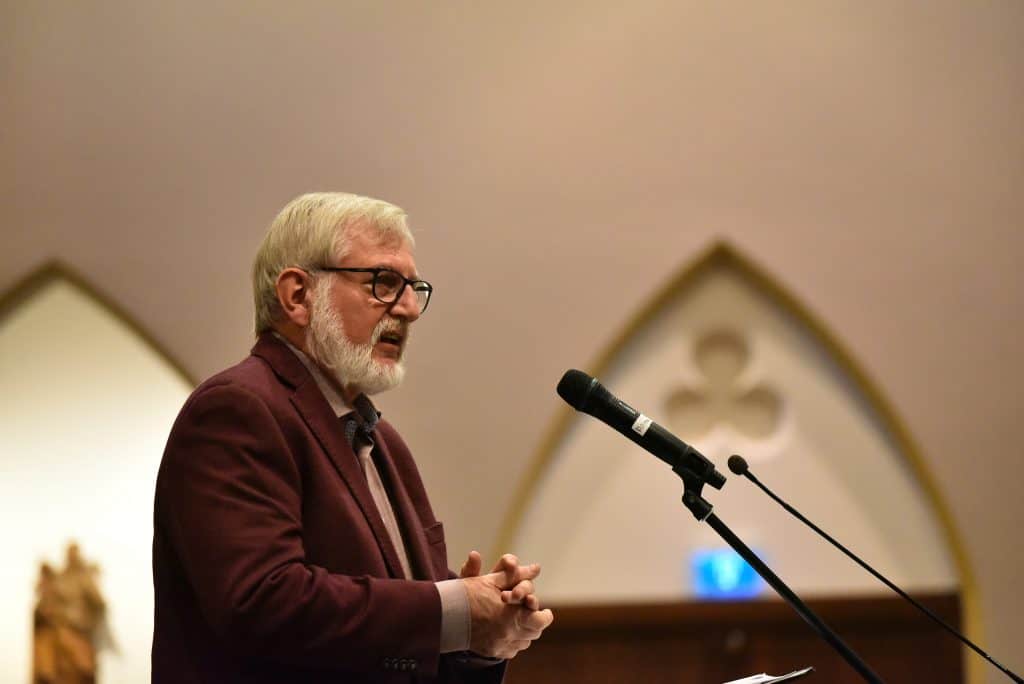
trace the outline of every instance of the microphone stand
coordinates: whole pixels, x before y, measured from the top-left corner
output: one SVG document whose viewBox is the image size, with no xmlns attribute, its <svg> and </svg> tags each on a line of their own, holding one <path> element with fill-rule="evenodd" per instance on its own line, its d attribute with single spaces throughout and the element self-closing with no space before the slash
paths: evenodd
<svg viewBox="0 0 1024 684">
<path fill-rule="evenodd" d="M 907 601 L 941 627 L 956 637 L 1018 684 L 1024 684 L 1024 679 L 996 660 L 964 635 L 949 625 L 926 607 L 917 601 L 896 585 L 819 527 L 804 516 L 765 485 L 751 472 L 745 459 L 738 455 L 732 455 L 728 461 L 729 468 L 734 474 L 746 477 L 788 512 L 806 525 L 892 590 Z"/>
<path fill-rule="evenodd" d="M 870 684 L 883 684 L 883 680 L 837 635 L 764 563 L 713 512 L 713 506 L 702 497 L 702 489 L 707 482 L 705 478 L 706 468 L 702 462 L 690 463 L 679 462 L 673 466 L 673 471 L 684 481 L 684 493 L 681 501 L 699 522 L 705 522 L 729 544 L 800 616 L 805 622 L 835 650 Z"/>
</svg>

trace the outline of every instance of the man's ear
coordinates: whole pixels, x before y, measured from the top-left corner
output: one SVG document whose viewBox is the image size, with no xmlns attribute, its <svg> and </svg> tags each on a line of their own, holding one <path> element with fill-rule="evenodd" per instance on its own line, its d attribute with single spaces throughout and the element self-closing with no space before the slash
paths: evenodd
<svg viewBox="0 0 1024 684">
<path fill-rule="evenodd" d="M 308 326 L 310 321 L 312 301 L 310 297 L 311 277 L 306 271 L 294 267 L 290 267 L 280 272 L 276 282 L 276 292 L 279 305 L 283 313 L 284 319 L 299 327 L 304 328 Z"/>
</svg>

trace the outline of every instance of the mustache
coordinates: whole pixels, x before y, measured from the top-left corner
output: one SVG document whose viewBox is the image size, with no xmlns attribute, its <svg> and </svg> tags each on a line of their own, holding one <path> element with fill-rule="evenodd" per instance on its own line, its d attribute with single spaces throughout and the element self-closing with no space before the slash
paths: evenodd
<svg viewBox="0 0 1024 684">
<path fill-rule="evenodd" d="M 404 347 L 409 337 L 409 323 L 397 319 L 389 318 L 383 318 L 375 327 L 372 336 L 370 344 L 372 346 L 378 343 L 381 337 L 385 334 L 392 334 L 400 336 Z"/>
</svg>

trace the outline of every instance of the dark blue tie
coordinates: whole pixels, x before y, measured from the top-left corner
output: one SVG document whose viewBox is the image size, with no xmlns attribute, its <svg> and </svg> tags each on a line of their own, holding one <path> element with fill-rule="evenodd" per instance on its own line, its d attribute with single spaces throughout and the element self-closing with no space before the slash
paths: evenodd
<svg viewBox="0 0 1024 684">
<path fill-rule="evenodd" d="M 357 449 L 356 438 L 358 434 L 360 439 L 372 445 L 375 443 L 374 434 L 375 428 L 380 416 L 369 398 L 364 394 L 359 394 L 353 401 L 353 411 L 344 416 L 345 420 L 344 430 L 346 439 L 353 449 Z"/>
</svg>

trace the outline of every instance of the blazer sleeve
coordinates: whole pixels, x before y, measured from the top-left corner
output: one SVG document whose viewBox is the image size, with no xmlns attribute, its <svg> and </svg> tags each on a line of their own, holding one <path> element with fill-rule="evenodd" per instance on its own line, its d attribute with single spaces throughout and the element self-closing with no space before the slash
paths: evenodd
<svg viewBox="0 0 1024 684">
<path fill-rule="evenodd" d="M 412 659 L 420 674 L 434 674 L 438 669 L 441 610 L 439 594 L 432 582 L 334 574 L 306 562 L 303 545 L 301 473 L 282 430 L 264 401 L 250 390 L 231 384 L 200 388 L 186 405 L 173 428 L 158 477 L 155 523 L 166 536 L 207 623 L 230 647 L 242 653 L 289 664 L 380 673 L 382 659 Z"/>
</svg>

